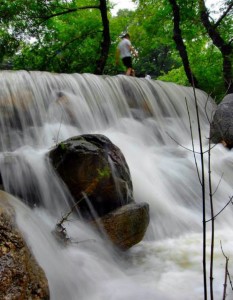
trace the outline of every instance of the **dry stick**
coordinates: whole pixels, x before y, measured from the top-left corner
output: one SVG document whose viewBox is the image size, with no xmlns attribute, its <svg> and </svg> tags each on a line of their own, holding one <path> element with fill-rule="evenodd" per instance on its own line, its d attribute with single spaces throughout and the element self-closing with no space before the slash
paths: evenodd
<svg viewBox="0 0 233 300">
<path fill-rule="evenodd" d="M 207 300 L 207 290 L 206 259 L 206 218 L 205 197 L 205 188 L 204 159 L 204 155 L 202 143 L 202 138 L 201 134 L 200 121 L 198 106 L 196 94 L 194 85 L 193 87 L 194 96 L 195 102 L 196 114 L 198 126 L 198 132 L 200 149 L 201 161 L 201 177 L 200 175 L 195 154 L 196 154 L 194 147 L 193 136 L 193 132 L 191 123 L 191 119 L 187 103 L 187 99 L 185 99 L 186 101 L 186 105 L 188 113 L 189 120 L 192 145 L 194 157 L 196 167 L 198 176 L 202 189 L 202 202 L 203 222 L 203 271 L 204 291 L 204 299 Z"/>
<path fill-rule="evenodd" d="M 201 165 L 201 177 L 202 197 L 202 205 L 203 225 L 203 272 L 204 292 L 204 299 L 207 300 L 207 281 L 206 262 L 206 208 L 205 204 L 206 200 L 205 195 L 205 178 L 204 159 L 203 148 L 202 141 L 201 128 L 200 121 L 199 112 L 195 88 L 194 84 L 193 87 L 194 97 L 195 101 L 196 113 L 198 128 L 199 143 L 200 147 Z"/>
<path fill-rule="evenodd" d="M 200 154 L 200 152 L 196 151 L 194 150 L 196 149 L 191 149 L 186 147 L 181 144 L 175 139 L 167 132 L 165 133 L 178 145 L 184 149 L 188 151 L 196 154 Z M 204 154 L 208 153 L 209 150 L 205 151 L 203 151 L 203 155 Z M 212 146 L 211 147 L 212 150 L 216 145 Z M 192 126 L 189 127 L 192 128 Z"/>
<path fill-rule="evenodd" d="M 194 157 L 195 164 L 199 180 L 200 184 L 201 182 L 201 180 L 199 171 L 197 163 L 196 154 L 194 144 L 193 132 L 191 119 L 188 105 L 187 100 L 187 98 L 185 98 L 185 101 L 188 114 L 190 129 L 191 138 L 192 146 L 192 150 Z"/>
<path fill-rule="evenodd" d="M 85 197 L 91 195 L 95 190 L 101 178 L 105 176 L 105 174 L 101 174 L 99 173 L 98 177 L 94 178 L 90 185 L 82 192 L 82 197 L 76 202 L 75 203 L 71 208 L 69 212 L 64 215 L 60 221 L 55 225 L 58 227 L 62 227 L 62 225 L 66 220 L 67 222 L 68 217 L 71 215 L 74 210 L 74 209 L 78 207 L 81 201 L 85 200 Z"/>
<path fill-rule="evenodd" d="M 214 236 L 215 224 L 213 200 L 212 182 L 211 173 L 211 137 L 209 137 L 208 144 L 208 171 L 209 191 L 209 196 L 211 212 L 211 235 L 210 262 L 210 296 L 211 300 L 215 299 L 214 298 L 213 287 L 213 279 L 214 281 L 213 274 L 214 254 Z M 208 97 L 205 104 L 205 112 L 207 119 L 210 125 L 213 114 L 211 114 L 211 118 L 210 120 L 207 111 L 207 106 L 209 95 Z"/>
<path fill-rule="evenodd" d="M 58 227 L 62 227 L 62 224 L 66 221 L 67 221 L 68 218 L 74 210 L 79 204 L 79 203 L 85 199 L 84 195 L 83 197 L 72 206 L 69 212 L 64 215 L 60 221 L 61 222 L 59 222 L 55 225 Z"/>
<path fill-rule="evenodd" d="M 209 125 L 211 124 L 211 120 L 213 120 L 213 111 L 211 114 L 211 118 L 209 118 L 207 111 L 207 104 L 209 100 L 209 97 L 211 96 L 208 95 L 205 105 L 205 112 L 207 119 L 209 123 Z M 214 192 L 211 192 L 212 197 L 213 197 L 215 193 L 216 193 L 221 182 L 223 177 L 223 172 L 221 176 L 221 177 Z M 214 148 L 217 144 L 213 145 L 215 146 L 210 147 L 210 145 L 211 135 L 209 138 L 209 147 L 208 152 Z"/>
<path fill-rule="evenodd" d="M 218 189 L 222 180 L 224 173 L 222 173 L 219 181 L 214 192 L 211 194 L 214 195 L 217 191 Z"/>
<path fill-rule="evenodd" d="M 228 206 L 231 202 L 233 205 L 232 199 L 233 201 L 233 196 L 231 196 L 230 199 L 224 207 L 215 215 L 210 219 L 205 221 L 207 222 L 205 223 L 212 221 L 212 219 L 214 219 Z"/>
<path fill-rule="evenodd" d="M 211 153 L 210 148 L 210 138 L 209 140 L 209 144 L 208 161 L 208 170 L 209 174 L 208 178 L 209 182 L 209 195 L 211 211 L 211 244 L 210 263 L 210 296 L 211 300 L 215 299 L 214 298 L 213 287 L 213 272 L 214 254 L 214 229 L 215 231 L 214 223 L 215 219 L 214 218 L 213 196 L 212 189 L 211 170 L 211 161 L 210 157 Z"/>
<path fill-rule="evenodd" d="M 224 256 L 226 260 L 225 267 L 225 276 L 224 283 L 223 287 L 224 285 L 223 296 L 223 300 L 227 299 L 226 298 L 227 281 L 228 273 L 229 275 L 228 270 L 228 265 L 229 259 L 225 254 L 223 250 L 221 241 L 220 240 L 221 249 Z"/>
<path fill-rule="evenodd" d="M 230 274 L 229 273 L 228 271 L 228 279 L 230 283 L 231 289 L 232 291 L 233 289 L 233 285 Z"/>
</svg>

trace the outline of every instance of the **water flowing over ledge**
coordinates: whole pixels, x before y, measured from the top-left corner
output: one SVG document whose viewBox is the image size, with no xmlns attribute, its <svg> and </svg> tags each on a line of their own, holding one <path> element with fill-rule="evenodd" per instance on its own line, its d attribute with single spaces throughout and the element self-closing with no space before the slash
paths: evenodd
<svg viewBox="0 0 233 300">
<path fill-rule="evenodd" d="M 0 170 L 4 188 L 10 192 L 16 190 L 25 198 L 30 197 L 30 189 L 33 188 L 46 205 L 46 209 L 35 209 L 31 211 L 21 203 L 17 203 L 18 220 L 39 262 L 47 274 L 53 299 L 108 300 L 163 299 L 202 300 L 202 276 L 201 237 L 202 227 L 201 188 L 197 176 L 192 152 L 183 147 L 191 149 L 190 126 L 186 103 L 190 114 L 196 151 L 199 151 L 197 139 L 196 116 L 193 89 L 159 81 L 127 77 L 122 75 L 113 77 L 87 74 L 54 74 L 43 72 L 5 71 L 0 73 L 0 127 L 1 131 L 0 146 Z M 145 240 L 122 256 L 108 249 L 90 229 L 76 220 L 69 224 L 69 233 L 80 241 L 94 239 L 95 243 L 81 243 L 66 249 L 60 249 L 50 234 L 57 220 L 65 212 L 67 195 L 45 160 L 45 153 L 57 143 L 70 137 L 85 133 L 100 133 L 105 135 L 121 149 L 129 166 L 133 182 L 135 200 L 140 203 L 145 201 L 150 204 L 151 221 Z M 220 178 L 224 175 L 214 196 L 215 211 L 219 212 L 232 194 L 232 152 L 227 150 L 222 145 L 218 145 L 211 151 L 212 169 L 212 178 L 214 189 L 218 186 Z M 219 244 L 221 239 L 225 253 L 230 255 L 233 241 L 233 227 L 232 208 L 228 207 L 216 220 L 216 255 L 215 288 L 216 297 L 221 296 L 224 274 L 224 261 Z M 196 90 L 198 102 L 204 147 L 208 148 L 209 122 L 214 106 L 203 91 Z M 207 214 L 209 210 L 207 202 Z"/>
</svg>

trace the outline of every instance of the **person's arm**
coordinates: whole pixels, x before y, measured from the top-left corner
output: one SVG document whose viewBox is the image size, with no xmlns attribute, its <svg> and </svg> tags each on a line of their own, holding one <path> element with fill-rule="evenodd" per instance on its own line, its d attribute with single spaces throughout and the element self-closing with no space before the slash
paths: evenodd
<svg viewBox="0 0 233 300">
<path fill-rule="evenodd" d="M 134 48 L 131 43 L 131 41 L 128 41 L 128 46 L 127 44 L 128 48 L 132 54 L 136 57 L 138 56 L 138 53 Z"/>
<path fill-rule="evenodd" d="M 131 53 L 136 57 L 138 57 L 138 53 L 132 45 L 131 44 L 130 49 Z"/>
</svg>

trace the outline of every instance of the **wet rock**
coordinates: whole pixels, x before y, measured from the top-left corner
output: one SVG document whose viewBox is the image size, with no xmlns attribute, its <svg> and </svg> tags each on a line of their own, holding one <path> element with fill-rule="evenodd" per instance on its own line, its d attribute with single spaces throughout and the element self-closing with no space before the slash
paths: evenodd
<svg viewBox="0 0 233 300">
<path fill-rule="evenodd" d="M 94 219 L 93 209 L 98 216 L 102 216 L 126 204 L 133 202 L 133 190 L 131 178 L 128 166 L 124 157 L 120 149 L 116 146 L 105 136 L 97 134 L 95 135 L 88 134 L 71 138 L 61 143 L 56 147 L 50 151 L 49 156 L 52 163 L 56 171 L 65 183 L 74 199 L 75 202 L 82 200 L 79 204 L 78 208 L 84 218 L 89 219 Z"/>
<path fill-rule="evenodd" d="M 114 245 L 123 250 L 126 250 L 138 243 L 142 240 L 144 236 L 149 223 L 149 205 L 146 203 L 139 203 L 141 204 L 133 203 L 129 204 L 117 209 L 101 218 L 96 219 L 94 222 L 90 223 L 98 228 L 102 233 L 103 231 Z"/>
<path fill-rule="evenodd" d="M 213 120 L 211 123 L 210 128 L 210 137 L 212 142 L 215 143 L 222 143 L 227 147 L 230 149 L 233 147 L 233 117 L 232 119 L 233 111 L 233 94 L 228 94 L 223 98 L 222 102 L 218 105 L 214 115 Z"/>
<path fill-rule="evenodd" d="M 21 300 L 19 299 L 44 300 L 49 300 L 49 293 L 48 282 L 44 272 L 38 264 L 35 259 L 23 238 L 23 237 L 18 228 L 15 219 L 15 211 L 8 201 L 14 201 L 14 198 L 8 194 L 0 190 L 0 269 L 0 279 L 1 283 L 0 288 L 0 299 L 5 300 L 10 299 Z"/>
</svg>

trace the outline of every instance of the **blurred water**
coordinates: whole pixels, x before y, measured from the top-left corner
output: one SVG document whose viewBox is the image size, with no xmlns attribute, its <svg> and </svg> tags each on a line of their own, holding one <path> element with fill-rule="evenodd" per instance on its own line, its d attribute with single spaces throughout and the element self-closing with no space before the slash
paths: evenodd
<svg viewBox="0 0 233 300">
<path fill-rule="evenodd" d="M 45 271 L 49 281 L 52 299 L 105 300 L 169 299 L 194 300 L 203 299 L 202 266 L 202 210 L 201 189 L 193 157 L 191 140 L 190 133 L 189 111 L 194 138 L 195 151 L 199 152 L 195 105 L 193 89 L 163 82 L 122 76 L 106 77 L 87 74 L 53 74 L 42 72 L 6 72 L 0 72 L 0 83 L 2 88 L 0 94 L 0 128 L 1 132 L 0 145 L 0 170 L 4 188 L 11 193 L 16 194 L 35 207 L 33 211 L 20 202 L 15 202 L 18 221 L 37 259 Z M 68 234 L 77 242 L 65 249 L 60 247 L 51 234 L 56 223 L 67 210 L 67 198 L 69 194 L 59 179 L 55 175 L 46 158 L 46 153 L 59 142 L 69 137 L 86 133 L 100 133 L 105 135 L 121 149 L 129 166 L 133 182 L 135 202 L 149 202 L 151 221 L 144 240 L 126 253 L 118 253 L 104 242 L 81 221 L 75 220 L 67 224 Z M 215 213 L 219 212 L 228 201 L 232 193 L 232 151 L 227 150 L 221 145 L 216 145 L 211 152 L 211 166 Z M 216 219 L 214 281 L 215 297 L 222 298 L 225 262 L 220 245 L 221 240 L 225 254 L 231 258 L 233 238 L 233 229 L 232 207 L 228 206 Z M 196 89 L 198 102 L 204 149 L 208 149 L 209 121 L 215 107 L 205 93 Z M 210 223 L 207 223 L 207 250 L 209 253 Z M 205 154 L 206 180 L 208 180 L 208 158 Z M 207 184 L 207 219 L 210 218 Z M 36 207 L 39 202 L 44 204 L 44 209 Z M 231 259 L 228 270 L 233 274 Z M 228 289 L 228 299 L 232 297 L 233 293 Z M 200 164 L 200 158 L 197 153 L 197 163 Z"/>
</svg>

